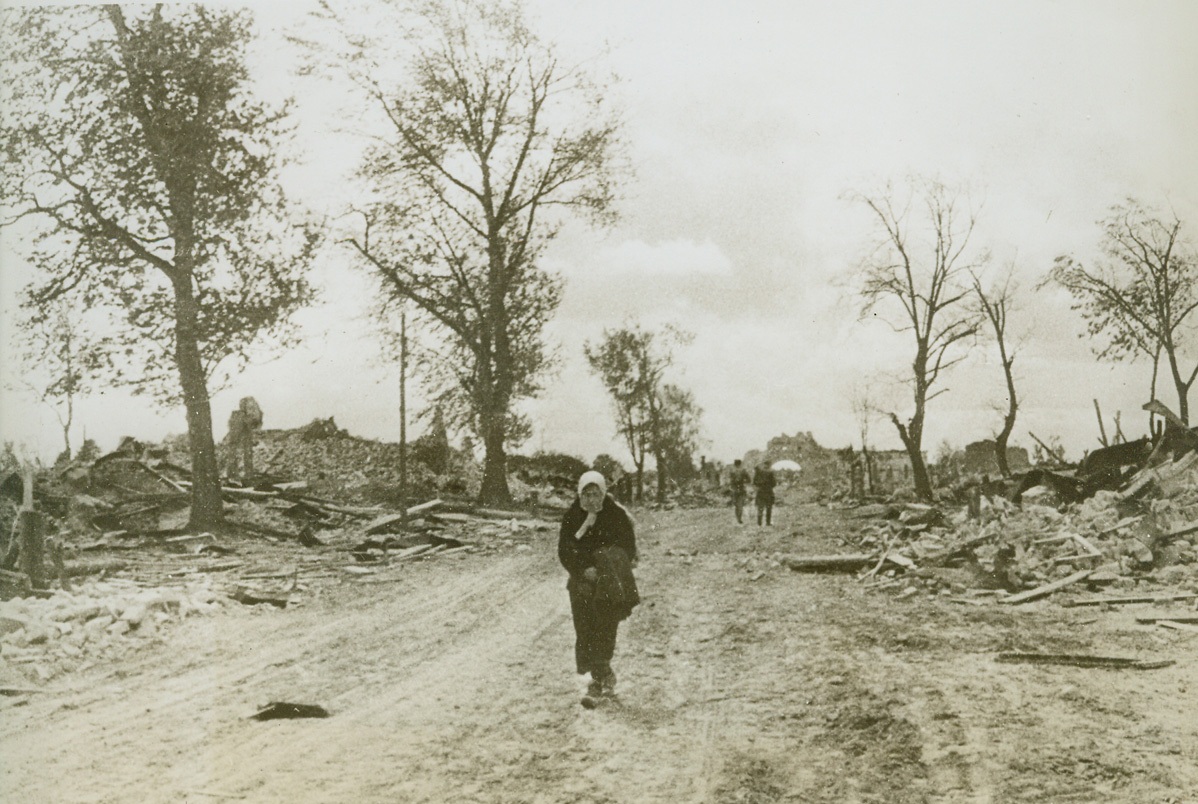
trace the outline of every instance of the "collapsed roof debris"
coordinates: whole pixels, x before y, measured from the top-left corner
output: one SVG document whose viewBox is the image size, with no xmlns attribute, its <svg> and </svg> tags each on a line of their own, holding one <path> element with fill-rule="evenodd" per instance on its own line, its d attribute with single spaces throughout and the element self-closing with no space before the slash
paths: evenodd
<svg viewBox="0 0 1198 804">
<path fill-rule="evenodd" d="M 791 556 L 784 561 L 795 571 L 856 572 L 866 586 L 909 596 L 924 591 L 964 603 L 982 604 L 997 600 L 1016 605 L 1067 591 L 1075 596 L 1064 605 L 1086 605 L 1076 594 L 1135 590 L 1141 594 L 1097 597 L 1096 604 L 1115 605 L 1123 601 L 1191 600 L 1198 589 L 1198 435 L 1171 422 L 1155 445 L 1146 438 L 1093 451 L 1072 471 L 1035 468 L 1003 482 L 975 482 L 959 489 L 957 505 L 942 508 L 925 505 L 876 503 L 855 508 L 855 514 L 868 522 L 845 544 L 852 551 L 840 556 Z"/>
<path fill-rule="evenodd" d="M 7 544 L 0 544 L 0 690 L 21 690 L 120 656 L 158 635 L 164 625 L 234 605 L 265 613 L 303 604 L 315 579 L 352 583 L 396 581 L 400 570 L 411 563 L 529 548 L 529 541 L 556 533 L 561 504 L 551 489 L 521 489 L 540 503 L 518 512 L 481 509 L 469 502 L 439 497 L 403 510 L 393 485 L 395 446 L 351 437 L 327 418 L 295 431 L 263 431 L 255 444 L 260 472 L 222 486 L 226 527 L 217 533 L 187 533 L 191 478 L 186 456 L 126 439 L 118 450 L 89 462 L 32 473 L 12 472 L 0 479 L 0 512 Z M 25 521 L 35 519 L 44 545 L 30 544 Z M 33 553 L 47 559 L 32 570 L 26 564 Z"/>
</svg>

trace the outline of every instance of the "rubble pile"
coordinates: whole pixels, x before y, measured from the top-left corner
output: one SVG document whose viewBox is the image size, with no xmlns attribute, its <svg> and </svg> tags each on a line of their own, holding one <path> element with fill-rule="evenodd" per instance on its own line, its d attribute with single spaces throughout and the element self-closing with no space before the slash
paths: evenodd
<svg viewBox="0 0 1198 804">
<path fill-rule="evenodd" d="M 118 659 L 158 636 L 162 629 L 191 616 L 208 614 L 221 608 L 225 598 L 213 588 L 211 579 L 205 578 L 182 585 L 148 588 L 128 579 L 91 580 L 71 592 L 56 589 L 49 597 L 17 598 L 0 603 L 0 689 L 19 690 L 23 684 L 50 681 L 65 673 L 80 671 L 104 662 Z"/>
<path fill-rule="evenodd" d="M 264 475 L 306 480 L 313 489 L 356 501 L 378 499 L 380 489 L 399 487 L 400 479 L 400 444 L 375 441 L 352 436 L 336 426 L 332 419 L 319 419 L 302 428 L 291 430 L 265 430 L 260 433 L 254 446 L 254 463 Z M 467 492 L 470 479 L 464 466 L 457 473 L 456 483 L 448 477 L 439 478 L 423 463 L 415 459 L 409 450 L 407 465 L 407 483 L 413 494 L 425 496 L 445 491 Z"/>
<path fill-rule="evenodd" d="M 1178 458 L 1125 475 L 1118 490 L 1097 490 L 1080 500 L 1064 501 L 1075 487 L 1051 482 L 1020 490 L 1018 503 L 996 495 L 978 494 L 969 506 L 947 516 L 939 507 L 916 504 L 877 504 L 859 507 L 854 513 L 867 521 L 845 543 L 857 552 L 840 556 L 789 559 L 790 567 L 807 571 L 862 571 L 862 580 L 874 588 L 901 589 L 906 596 L 922 590 L 936 594 L 1013 599 L 1044 586 L 1077 586 L 1078 591 L 1177 589 L 1198 592 L 1198 452 L 1188 452 Z"/>
<path fill-rule="evenodd" d="M 179 442 L 154 448 L 126 438 L 114 453 L 47 469 L 8 470 L 0 479 L 0 511 L 5 529 L 0 549 L 0 684 L 19 693 L 62 674 L 116 659 L 189 616 L 231 605 L 271 611 L 302 603 L 328 583 L 377 583 L 398 581 L 405 566 L 456 556 L 532 550 L 532 540 L 552 539 L 566 502 L 552 485 L 529 486 L 512 477 L 514 496 L 538 503 L 516 512 L 482 509 L 464 499 L 437 498 L 408 508 L 398 492 L 398 445 L 353 438 L 327 418 L 297 430 L 260 432 L 252 472 L 222 481 L 224 524 L 215 532 L 195 533 L 188 531 L 192 478 Z M 434 491 L 478 468 L 445 447 L 438 477 L 409 454 L 409 480 L 422 469 Z M 419 483 L 407 493 L 420 494 Z"/>
</svg>

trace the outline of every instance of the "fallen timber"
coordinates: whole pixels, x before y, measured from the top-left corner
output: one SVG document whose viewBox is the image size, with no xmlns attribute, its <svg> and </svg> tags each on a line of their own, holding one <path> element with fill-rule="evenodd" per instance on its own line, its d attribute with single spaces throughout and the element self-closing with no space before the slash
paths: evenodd
<svg viewBox="0 0 1198 804">
<path fill-rule="evenodd" d="M 1027 591 L 1016 594 L 1002 600 L 1002 604 L 1017 604 L 1040 598 L 1085 579 L 1092 574 L 1093 570 L 1086 569 L 1076 572 L 1066 577 Z"/>
<path fill-rule="evenodd" d="M 796 572 L 854 572 L 868 569 L 880 559 L 876 553 L 853 554 L 826 556 L 792 556 L 781 559 L 783 563 Z M 884 558 L 894 563 L 898 566 L 902 566 L 900 562 L 895 562 L 888 553 Z"/>
<path fill-rule="evenodd" d="M 1116 605 L 1142 603 L 1156 603 L 1192 599 L 1198 597 L 1198 593 L 1180 593 L 1168 595 L 1147 595 L 1097 598 L 1068 601 L 1062 604 L 1066 607 L 1072 607 L 1106 605 Z"/>
<path fill-rule="evenodd" d="M 1023 663 L 1053 665 L 1062 665 L 1087 668 L 1128 669 L 1160 669 L 1175 664 L 1172 660 L 1153 661 L 1116 657 L 1062 654 L 1020 653 L 1003 653 L 996 656 L 996 661 L 1002 663 Z"/>
</svg>

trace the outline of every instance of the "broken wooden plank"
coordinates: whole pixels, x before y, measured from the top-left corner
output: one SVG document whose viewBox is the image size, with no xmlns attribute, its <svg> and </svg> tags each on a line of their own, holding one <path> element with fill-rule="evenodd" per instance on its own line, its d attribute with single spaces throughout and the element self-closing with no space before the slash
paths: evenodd
<svg viewBox="0 0 1198 804">
<path fill-rule="evenodd" d="M 221 572 L 237 568 L 243 566 L 245 562 L 238 560 L 232 560 L 230 561 L 218 562 L 204 566 L 200 566 L 196 568 L 196 572 Z"/>
<path fill-rule="evenodd" d="M 432 548 L 416 557 L 422 559 L 443 553 L 449 549 L 445 544 L 441 544 L 430 547 Z"/>
<path fill-rule="evenodd" d="M 1170 479 L 1187 470 L 1198 461 L 1198 452 L 1191 452 L 1172 463 L 1153 467 L 1146 467 L 1134 475 L 1127 485 L 1120 492 L 1120 498 L 1125 500 L 1133 497 L 1151 483 Z"/>
<path fill-rule="evenodd" d="M 862 569 L 868 569 L 877 559 L 877 555 L 870 553 L 855 554 L 790 557 L 783 557 L 782 562 L 791 569 L 798 572 L 855 572 Z"/>
<path fill-rule="evenodd" d="M 922 566 L 935 566 L 959 555 L 963 552 L 997 537 L 997 533 L 986 532 L 976 535 L 957 543 L 923 556 L 920 560 Z"/>
<path fill-rule="evenodd" d="M 1126 517 L 1115 524 L 1104 529 L 1098 532 L 1098 535 L 1102 536 L 1130 526 L 1136 524 L 1142 520 L 1143 516 Z"/>
<path fill-rule="evenodd" d="M 980 607 L 990 605 L 991 601 L 976 598 L 956 597 L 943 598 L 948 602 L 976 606 Z"/>
<path fill-rule="evenodd" d="M 213 534 L 207 532 L 196 534 L 186 534 L 163 539 L 163 544 L 169 544 L 208 539 L 214 539 Z"/>
<path fill-rule="evenodd" d="M 1173 620 L 1162 620 L 1156 623 L 1158 626 L 1173 630 L 1181 631 L 1191 633 L 1198 633 L 1198 625 L 1180 622 Z"/>
<path fill-rule="evenodd" d="M 467 524 L 480 521 L 481 518 L 472 516 L 468 514 L 452 512 L 438 512 L 430 517 L 439 521 L 451 522 L 461 524 Z"/>
<path fill-rule="evenodd" d="M 360 517 L 372 517 L 377 516 L 387 510 L 380 506 L 351 506 L 338 503 L 310 495 L 300 495 L 284 492 L 279 496 L 297 502 L 302 502 L 316 506 L 333 513 L 337 513 Z"/>
<path fill-rule="evenodd" d="M 179 483 L 172 480 L 164 474 L 144 463 L 145 462 L 138 461 L 139 464 L 156 477 L 178 492 L 186 493 L 184 487 Z"/>
<path fill-rule="evenodd" d="M 1069 533 L 1065 534 L 1060 534 L 1049 537 L 1037 539 L 1032 543 L 1039 545 L 1055 543 L 1067 541 L 1073 539 L 1073 534 Z"/>
<path fill-rule="evenodd" d="M 1097 558 L 1102 557 L 1103 553 L 1081 534 L 1074 533 L 1076 534 L 1072 534 L 1074 539 L 1090 557 Z"/>
<path fill-rule="evenodd" d="M 1071 563 L 1075 561 L 1100 559 L 1104 556 L 1094 545 L 1083 536 L 1076 533 L 1071 533 L 1067 537 L 1075 542 L 1083 551 L 1082 553 L 1056 557 L 1052 560 L 1054 564 L 1058 564 Z"/>
<path fill-rule="evenodd" d="M 1090 668 L 1129 669 L 1157 669 L 1167 667 L 1175 663 L 1171 660 L 1152 661 L 1119 657 L 1111 657 L 1067 654 L 1015 653 L 1003 653 L 996 656 L 996 661 L 1003 663 L 1022 663 L 1072 666 Z"/>
<path fill-rule="evenodd" d="M 1117 605 L 1139 603 L 1152 603 L 1191 599 L 1198 597 L 1198 593 L 1180 593 L 1172 595 L 1154 596 L 1150 595 L 1096 598 L 1068 601 L 1062 604 L 1067 607 L 1098 605 Z"/>
<path fill-rule="evenodd" d="M 242 574 L 238 576 L 240 580 L 263 580 L 284 578 L 298 576 L 298 568 L 293 570 L 265 572 Z"/>
<path fill-rule="evenodd" d="M 275 528 L 231 516 L 226 516 L 225 523 L 250 532 L 279 539 L 296 541 L 304 546 L 310 547 L 325 546 L 324 542 L 312 533 L 310 527 L 305 527 L 296 533 Z"/>
<path fill-rule="evenodd" d="M 394 561 L 407 559 L 428 551 L 433 548 L 433 544 L 422 544 L 400 550 L 394 553 L 390 553 L 388 556 L 389 559 Z"/>
<path fill-rule="evenodd" d="M 368 535 L 376 534 L 384 531 L 389 527 L 401 522 L 405 519 L 430 510 L 442 504 L 443 500 L 435 499 L 409 508 L 404 512 L 382 516 L 367 524 L 364 532 Z"/>
<path fill-rule="evenodd" d="M 1152 624 L 1163 621 L 1169 621 L 1188 624 L 1198 624 L 1198 616 L 1157 615 L 1153 616 L 1136 617 L 1136 622 L 1143 624 Z"/>
<path fill-rule="evenodd" d="M 1194 533 L 1198 533 L 1198 521 L 1185 526 L 1179 529 L 1163 535 L 1159 537 L 1159 541 L 1164 543 L 1176 538 L 1189 535 Z"/>
<path fill-rule="evenodd" d="M 875 565 L 870 570 L 860 577 L 860 580 L 865 580 L 875 576 L 885 562 L 887 556 L 894 542 L 897 537 L 897 533 L 892 533 L 882 551 Z"/>
<path fill-rule="evenodd" d="M 1053 593 L 1061 589 L 1083 580 L 1094 572 L 1091 568 L 1073 573 L 1068 576 L 1030 590 L 1016 594 L 1002 600 L 1003 604 L 1017 604 L 1040 598 Z"/>
<path fill-rule="evenodd" d="M 259 491 L 254 489 L 237 487 L 222 486 L 220 490 L 223 495 L 253 499 L 262 499 L 277 498 L 280 493 L 271 491 Z M 191 481 L 179 481 L 178 485 L 188 489 L 192 487 Z"/>
</svg>

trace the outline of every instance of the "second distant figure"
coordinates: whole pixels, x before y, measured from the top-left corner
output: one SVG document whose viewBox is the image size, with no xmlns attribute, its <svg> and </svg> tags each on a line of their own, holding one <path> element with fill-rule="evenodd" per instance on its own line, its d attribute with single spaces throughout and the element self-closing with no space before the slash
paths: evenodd
<svg viewBox="0 0 1198 804">
<path fill-rule="evenodd" d="M 751 480 L 750 475 L 744 467 L 740 459 L 735 459 L 730 478 L 733 504 L 737 523 L 743 525 L 743 516 L 744 506 L 747 499 L 747 488 Z"/>
<path fill-rule="evenodd" d="M 775 501 L 776 476 L 768 464 L 760 464 L 754 469 L 753 482 L 755 489 L 755 502 L 757 522 L 758 526 L 764 524 L 768 526 L 772 524 L 772 511 Z"/>
</svg>

